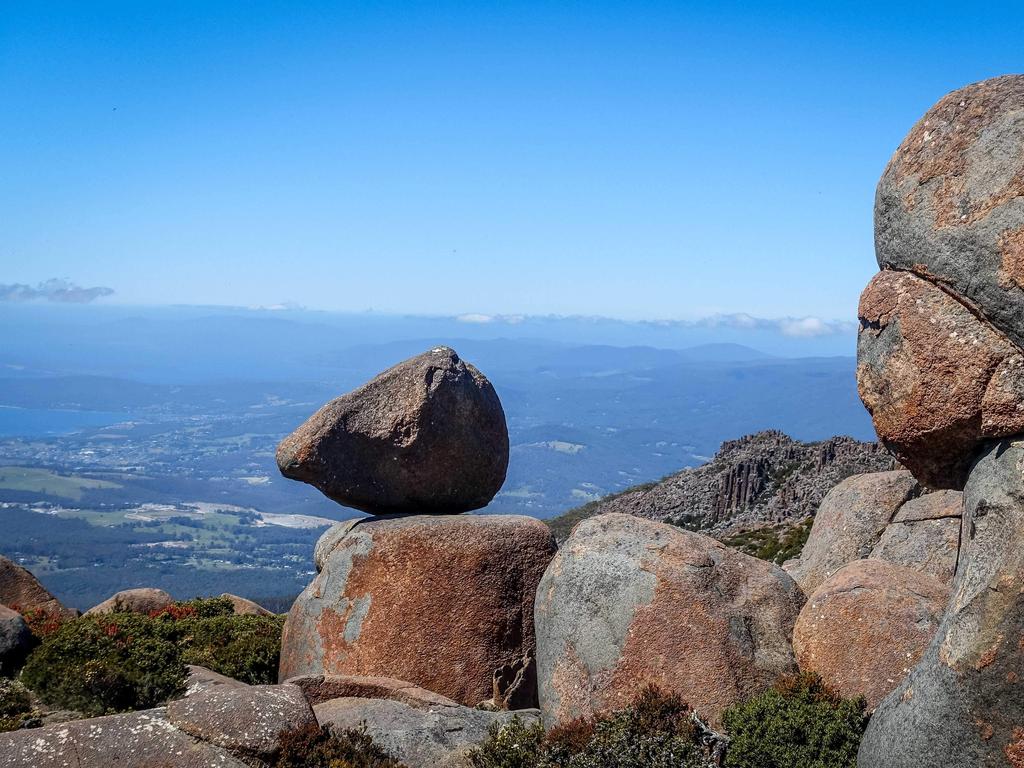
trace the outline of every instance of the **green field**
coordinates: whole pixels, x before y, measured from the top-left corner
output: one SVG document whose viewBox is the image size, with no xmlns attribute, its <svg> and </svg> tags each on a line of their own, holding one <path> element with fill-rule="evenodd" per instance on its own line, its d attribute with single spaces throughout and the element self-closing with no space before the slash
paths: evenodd
<svg viewBox="0 0 1024 768">
<path fill-rule="evenodd" d="M 82 498 L 83 491 L 94 489 L 109 489 L 122 487 L 116 483 L 72 475 L 60 475 L 44 468 L 0 467 L 0 490 L 6 490 L 31 492 L 78 501 Z"/>
</svg>

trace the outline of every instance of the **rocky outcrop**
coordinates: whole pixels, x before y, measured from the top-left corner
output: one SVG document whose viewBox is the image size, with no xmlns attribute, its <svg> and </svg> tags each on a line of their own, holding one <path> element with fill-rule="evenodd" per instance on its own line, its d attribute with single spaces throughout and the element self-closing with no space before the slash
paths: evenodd
<svg viewBox="0 0 1024 768">
<path fill-rule="evenodd" d="M 0 765 L 9 768 L 171 768 L 246 768 L 246 763 L 220 748 L 195 739 L 172 725 L 167 719 L 165 708 L 94 718 L 0 734 Z"/>
<path fill-rule="evenodd" d="M 5 557 L 0 556 L 0 603 L 24 615 L 34 613 L 59 618 L 70 618 L 77 616 L 77 612 L 62 605 L 59 600 L 46 590 L 30 572 Z"/>
<path fill-rule="evenodd" d="M 902 506 L 920 492 L 919 485 L 909 472 L 901 470 L 889 472 L 862 474 L 846 479 L 830 491 L 819 507 L 809 538 L 798 560 L 786 562 L 786 569 L 808 595 L 847 563 L 868 556 Z"/>
<path fill-rule="evenodd" d="M 854 474 L 898 469 L 895 459 L 877 444 L 860 442 L 848 437 L 836 437 L 817 443 L 799 443 L 781 432 L 771 430 L 723 443 L 718 453 L 707 464 L 683 470 L 652 485 L 625 491 L 569 512 L 550 522 L 561 540 L 566 538 L 572 525 L 580 519 L 613 512 L 631 514 L 650 519 L 683 524 L 690 529 L 698 528 L 718 536 L 753 525 L 803 519 L 813 514 L 829 490 L 842 480 Z"/>
<path fill-rule="evenodd" d="M 1024 766 L 1024 706 L 1020 678 L 1024 665 L 1024 447 L 1024 270 L 1024 76 L 1007 76 L 971 85 L 947 95 L 918 122 L 893 156 L 878 187 L 876 202 L 876 251 L 883 274 L 873 280 L 862 300 L 858 369 L 859 388 L 880 435 L 922 482 L 937 487 L 964 489 L 960 544 L 952 595 L 936 635 L 913 671 L 879 706 L 869 724 L 858 757 L 859 768 L 922 768 L 939 764 L 959 768 Z"/>
<path fill-rule="evenodd" d="M 168 593 L 162 590 L 154 588 L 136 588 L 119 592 L 85 612 L 85 616 L 102 615 L 122 612 L 148 614 L 159 611 L 174 604 L 174 598 Z"/>
<path fill-rule="evenodd" d="M 484 507 L 504 483 L 509 454 L 508 434 L 501 403 L 487 378 L 448 347 L 438 347 L 391 368 L 358 389 L 326 404 L 277 447 L 277 463 L 284 476 L 310 483 L 338 503 L 375 514 L 396 513 L 458 513 Z"/>
<path fill-rule="evenodd" d="M 170 703 L 167 708 L 167 719 L 175 727 L 201 741 L 226 749 L 232 754 L 248 761 L 258 760 L 269 761 L 278 750 L 278 737 L 282 732 L 295 730 L 317 723 L 312 710 L 299 686 L 285 684 L 248 686 L 215 685 Z"/>
<path fill-rule="evenodd" d="M 940 763 L 951 766 L 1018 766 L 1024 756 L 1024 698 L 1021 694 L 1021 672 L 1024 668 L 1024 643 L 1020 640 L 1024 621 L 1024 442 L 1006 441 L 991 445 L 973 468 L 965 490 L 964 546 L 951 600 L 940 627 L 921 662 L 891 695 L 882 702 L 868 726 L 857 765 L 867 768 L 923 768 Z"/>
<path fill-rule="evenodd" d="M 31 632 L 20 614 L 0 604 L 0 674 L 9 675 L 21 664 L 30 649 L 32 638 Z"/>
<path fill-rule="evenodd" d="M 827 685 L 846 697 L 864 696 L 871 710 L 902 680 L 918 661 L 936 631 L 949 595 L 949 586 L 910 567 L 870 558 L 855 561 L 843 567 L 814 591 L 801 611 L 794 630 L 794 651 L 801 671 L 818 673 Z"/>
<path fill-rule="evenodd" d="M 607 513 L 579 524 L 548 568 L 538 590 L 536 605 L 538 682 L 545 724 L 552 725 L 623 705 L 648 682 L 678 693 L 701 714 L 715 723 L 728 705 L 771 684 L 779 675 L 796 669 L 790 643 L 793 626 L 804 599 L 798 587 L 780 568 L 735 551 L 706 536 L 629 515 Z"/>
<path fill-rule="evenodd" d="M 324 534 L 330 545 L 318 547 L 318 575 L 297 600 L 286 621 L 282 646 L 281 679 L 302 675 L 343 674 L 393 677 L 408 681 L 472 707 L 492 696 L 494 671 L 534 653 L 533 603 L 536 587 L 556 548 L 546 525 L 532 518 L 516 516 L 410 516 L 387 519 L 368 519 Z"/>
</svg>

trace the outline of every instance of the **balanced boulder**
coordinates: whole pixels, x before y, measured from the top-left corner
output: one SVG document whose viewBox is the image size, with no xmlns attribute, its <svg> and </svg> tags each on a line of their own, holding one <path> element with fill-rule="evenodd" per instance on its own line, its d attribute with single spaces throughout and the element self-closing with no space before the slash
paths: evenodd
<svg viewBox="0 0 1024 768">
<path fill-rule="evenodd" d="M 799 558 L 786 563 L 786 569 L 808 595 L 846 564 L 869 555 L 890 522 L 905 503 L 921 491 L 910 472 L 902 470 L 888 472 L 859 474 L 843 480 L 826 495 L 819 507 L 807 542 Z"/>
<path fill-rule="evenodd" d="M 5 557 L 0 556 L 0 603 L 24 615 L 34 613 L 61 619 L 77 617 L 77 612 L 67 608 L 40 584 L 38 580 L 27 570 Z"/>
<path fill-rule="evenodd" d="M 989 445 L 971 472 L 964 490 L 964 540 L 951 600 L 936 634 L 917 667 L 879 706 L 868 725 L 858 758 L 859 768 L 929 768 L 939 764 L 958 768 L 1024 765 L 1024 635 L 1024 441 L 1003 441 Z"/>
<path fill-rule="evenodd" d="M 280 672 L 282 680 L 298 675 L 365 675 L 399 678 L 470 706 L 492 697 L 494 672 L 535 653 L 533 603 L 539 581 L 556 548 L 548 527 L 536 519 L 520 516 L 409 516 L 344 523 L 323 535 L 329 546 L 317 547 L 318 575 L 294 603 L 284 627 Z"/>
<path fill-rule="evenodd" d="M 99 604 L 86 611 L 85 616 L 101 615 L 113 613 L 135 613 L 148 614 L 159 611 L 174 604 L 174 599 L 170 594 L 162 590 L 154 588 L 137 588 L 120 591 Z"/>
<path fill-rule="evenodd" d="M 791 646 L 792 629 L 804 599 L 799 587 L 778 567 L 728 548 L 709 537 L 629 515 L 611 513 L 580 522 L 548 568 L 538 590 L 536 604 L 538 683 L 545 724 L 550 726 L 626 705 L 649 682 L 678 693 L 702 716 L 717 724 L 725 707 L 772 684 L 778 676 L 796 669 Z"/>
<path fill-rule="evenodd" d="M 438 347 L 388 369 L 363 386 L 326 404 L 277 447 L 277 463 L 284 476 L 312 484 L 337 503 L 375 514 L 406 513 L 459 513 L 486 506 L 504 482 L 509 456 L 509 443 L 504 413 L 495 390 L 485 376 L 447 347 Z"/>
<path fill-rule="evenodd" d="M 949 595 L 949 588 L 934 578 L 907 567 L 871 558 L 855 561 L 842 568 L 814 591 L 801 611 L 794 630 L 794 651 L 801 671 L 818 673 L 826 684 L 845 697 L 863 696 L 872 710 L 902 680 L 918 661 L 936 631 Z"/>
</svg>

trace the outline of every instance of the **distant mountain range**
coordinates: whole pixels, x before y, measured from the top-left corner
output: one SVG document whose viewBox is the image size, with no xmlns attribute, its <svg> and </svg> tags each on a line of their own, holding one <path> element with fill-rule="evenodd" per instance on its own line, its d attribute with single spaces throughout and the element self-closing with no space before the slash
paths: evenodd
<svg viewBox="0 0 1024 768">
<path fill-rule="evenodd" d="M 776 430 L 768 430 L 724 443 L 712 459 L 699 467 L 685 469 L 656 482 L 638 486 L 573 509 L 550 521 L 558 536 L 563 539 L 574 524 L 583 519 L 599 514 L 619 512 L 672 523 L 726 537 L 743 528 L 801 520 L 814 513 L 827 492 L 842 480 L 854 474 L 892 470 L 899 466 L 895 459 L 878 444 L 840 436 L 817 442 L 799 442 Z"/>
</svg>

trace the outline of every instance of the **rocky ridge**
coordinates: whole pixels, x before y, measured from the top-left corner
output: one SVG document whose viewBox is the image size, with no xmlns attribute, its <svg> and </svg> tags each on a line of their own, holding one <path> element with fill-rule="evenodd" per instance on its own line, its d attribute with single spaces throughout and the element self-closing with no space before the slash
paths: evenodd
<svg viewBox="0 0 1024 768">
<path fill-rule="evenodd" d="M 800 442 L 779 431 L 769 430 L 726 442 L 709 462 L 698 467 L 685 469 L 656 483 L 627 490 L 572 510 L 551 522 L 559 538 L 564 538 L 572 524 L 591 516 L 608 513 L 623 513 L 676 524 L 720 536 L 745 527 L 802 519 L 814 514 L 826 494 L 840 481 L 854 474 L 892 470 L 898 467 L 896 460 L 877 443 L 863 442 L 842 435 L 819 442 Z"/>
</svg>

